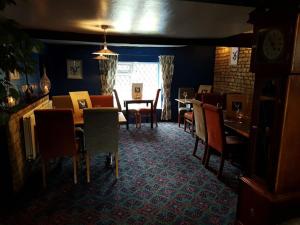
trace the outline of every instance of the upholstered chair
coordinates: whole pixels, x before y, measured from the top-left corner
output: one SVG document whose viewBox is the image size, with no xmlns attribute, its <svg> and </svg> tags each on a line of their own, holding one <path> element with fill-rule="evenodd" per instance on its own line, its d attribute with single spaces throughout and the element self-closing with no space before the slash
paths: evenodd
<svg viewBox="0 0 300 225">
<path fill-rule="evenodd" d="M 147 118 L 151 117 L 151 108 L 140 108 L 137 112 L 137 119 L 138 127 L 141 127 L 141 123 L 142 117 L 147 117 Z M 157 89 L 156 94 L 156 96 L 153 105 L 153 120 L 155 123 L 157 128 L 158 125 L 157 120 L 157 106 L 160 93 L 161 89 Z"/>
<path fill-rule="evenodd" d="M 115 156 L 115 171 L 117 179 L 118 177 L 118 146 L 119 136 L 118 113 L 118 109 L 110 107 L 104 107 L 102 108 L 88 108 L 83 111 L 84 121 L 84 136 L 85 144 L 84 148 L 87 153 L 88 157 L 92 157 L 97 153 L 113 153 Z M 90 180 L 90 177 L 87 178 Z"/>
<path fill-rule="evenodd" d="M 43 165 L 43 184 L 46 188 L 46 165 L 49 160 L 54 159 L 59 157 L 68 156 L 73 158 L 73 163 L 74 183 L 77 184 L 77 165 L 76 165 L 79 147 L 77 142 L 75 138 L 75 131 L 74 126 L 73 113 L 71 109 L 46 109 L 42 110 L 35 110 L 36 134 L 38 147 L 41 157 Z"/>
<path fill-rule="evenodd" d="M 191 99 L 194 98 L 195 94 L 194 92 L 194 88 L 184 87 L 180 87 L 178 90 L 178 97 L 179 99 L 183 99 L 184 97 L 183 93 L 186 92 L 187 92 L 187 99 Z M 184 117 L 184 113 L 190 111 L 190 107 L 189 107 L 185 104 L 178 102 L 178 126 L 180 127 L 181 122 Z"/>
<path fill-rule="evenodd" d="M 218 172 L 218 178 L 221 178 L 225 159 L 228 157 L 228 153 L 236 149 L 238 149 L 238 145 L 242 145 L 245 143 L 241 139 L 236 136 L 225 136 L 224 127 L 223 114 L 222 109 L 212 105 L 208 104 L 203 105 L 207 130 L 207 138 L 208 150 L 205 165 L 206 169 L 209 163 L 211 152 L 214 150 L 221 155 L 221 160 Z"/>
<path fill-rule="evenodd" d="M 90 99 L 92 104 L 92 107 L 113 107 L 113 95 L 90 95 Z"/>
<path fill-rule="evenodd" d="M 198 156 L 196 154 L 198 148 L 198 144 L 199 140 L 204 146 L 204 152 L 202 160 L 203 165 L 205 162 L 206 157 L 207 153 L 207 132 L 206 125 L 205 116 L 203 108 L 203 104 L 200 101 L 196 100 L 192 100 L 195 125 L 195 127 L 196 139 L 193 153 L 194 154 L 192 155 L 201 160 L 202 159 Z"/>
</svg>

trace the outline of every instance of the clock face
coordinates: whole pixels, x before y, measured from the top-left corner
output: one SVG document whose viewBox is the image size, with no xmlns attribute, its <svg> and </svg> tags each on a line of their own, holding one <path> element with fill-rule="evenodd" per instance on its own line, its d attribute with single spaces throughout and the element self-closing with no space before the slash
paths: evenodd
<svg viewBox="0 0 300 225">
<path fill-rule="evenodd" d="M 269 60 L 275 60 L 279 58 L 284 49 L 284 44 L 285 46 L 284 39 L 284 35 L 280 30 L 276 29 L 271 29 L 265 34 L 262 48 L 264 56 Z"/>
</svg>

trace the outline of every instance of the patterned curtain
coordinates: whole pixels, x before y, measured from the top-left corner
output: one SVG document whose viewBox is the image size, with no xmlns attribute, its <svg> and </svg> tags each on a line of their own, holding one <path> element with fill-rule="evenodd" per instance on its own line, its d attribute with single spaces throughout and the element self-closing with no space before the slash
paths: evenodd
<svg viewBox="0 0 300 225">
<path fill-rule="evenodd" d="M 118 55 L 106 55 L 104 56 L 110 59 L 108 60 L 99 60 L 100 77 L 101 83 L 101 91 L 102 95 L 112 95 L 113 89 L 115 84 L 115 80 L 117 68 L 118 59 Z"/>
<path fill-rule="evenodd" d="M 171 86 L 174 68 L 174 62 L 173 64 L 174 56 L 170 56 L 164 55 L 166 56 L 159 56 L 159 59 L 160 65 L 162 69 L 163 89 L 163 106 L 161 116 L 161 120 L 171 120 L 171 107 L 170 96 Z"/>
</svg>

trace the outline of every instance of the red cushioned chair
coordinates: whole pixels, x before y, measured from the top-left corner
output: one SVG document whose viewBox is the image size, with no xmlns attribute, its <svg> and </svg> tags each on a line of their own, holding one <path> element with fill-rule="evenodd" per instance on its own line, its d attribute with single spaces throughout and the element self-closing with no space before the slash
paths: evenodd
<svg viewBox="0 0 300 225">
<path fill-rule="evenodd" d="M 36 135 L 38 146 L 39 151 L 43 162 L 43 184 L 46 188 L 46 164 L 49 160 L 65 156 L 69 156 L 73 158 L 73 163 L 74 183 L 77 184 L 77 161 L 79 145 L 75 138 L 75 129 L 74 124 L 73 113 L 71 109 L 46 109 L 42 110 L 35 110 L 36 131 Z"/>
<path fill-rule="evenodd" d="M 141 117 L 150 117 L 151 115 L 151 108 L 140 108 L 137 113 L 137 119 L 138 127 L 141 127 Z M 153 104 L 153 122 L 155 122 L 157 128 L 158 125 L 157 120 L 157 110 L 156 112 L 158 100 L 161 89 L 157 89 L 155 100 Z"/>
<path fill-rule="evenodd" d="M 93 107 L 113 107 L 113 95 L 90 95 L 90 97 L 92 104 Z"/>
<path fill-rule="evenodd" d="M 207 130 L 207 138 L 208 150 L 205 165 L 206 168 L 208 168 L 210 157 L 212 150 L 214 150 L 221 155 L 221 160 L 218 173 L 218 178 L 221 178 L 225 159 L 228 155 L 229 152 L 235 149 L 235 146 L 244 144 L 245 143 L 235 136 L 225 136 L 224 127 L 223 114 L 222 109 L 218 108 L 215 106 L 208 104 L 203 105 Z"/>
<path fill-rule="evenodd" d="M 178 90 L 178 99 L 182 99 L 184 98 L 183 93 L 186 92 L 187 94 L 187 99 L 191 99 L 195 97 L 195 95 L 194 88 L 184 87 L 180 87 Z M 183 117 L 184 119 L 184 113 L 187 113 L 185 112 L 190 111 L 190 107 L 189 107 L 185 104 L 178 102 L 178 125 L 180 128 L 180 124 Z"/>
</svg>

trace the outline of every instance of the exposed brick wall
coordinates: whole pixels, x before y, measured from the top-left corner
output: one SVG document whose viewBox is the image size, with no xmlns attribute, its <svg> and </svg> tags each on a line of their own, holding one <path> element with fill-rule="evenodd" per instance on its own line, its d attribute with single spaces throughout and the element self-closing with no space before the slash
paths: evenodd
<svg viewBox="0 0 300 225">
<path fill-rule="evenodd" d="M 251 48 L 239 48 L 239 54 L 238 61 L 237 65 L 229 65 L 230 55 L 230 48 L 226 47 L 217 47 L 215 56 L 214 79 L 214 92 L 231 93 L 236 92 L 234 93 L 239 93 L 246 94 L 248 97 L 250 105 L 251 105 L 253 93 L 255 76 L 250 71 Z"/>
<path fill-rule="evenodd" d="M 31 104 L 17 112 L 11 115 L 8 124 L 8 146 L 12 177 L 13 189 L 14 192 L 18 192 L 23 186 L 28 175 L 26 168 L 27 164 L 26 160 L 25 151 L 23 131 L 22 122 L 23 115 L 30 111 L 42 103 L 49 100 L 49 96 L 46 96 Z"/>
</svg>

